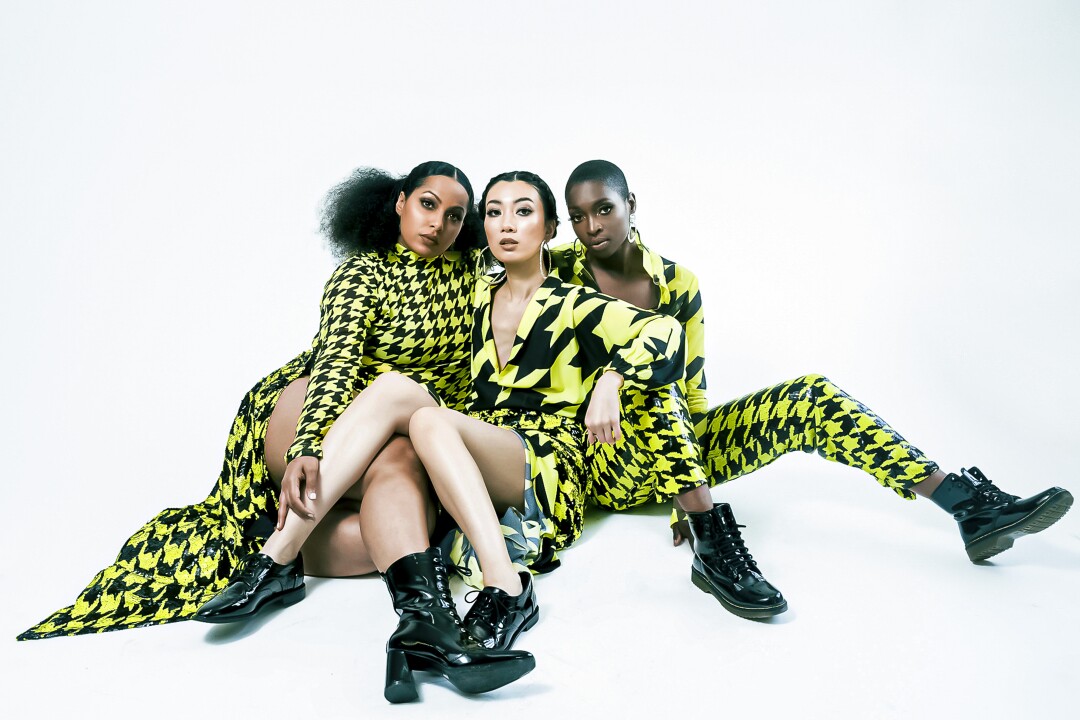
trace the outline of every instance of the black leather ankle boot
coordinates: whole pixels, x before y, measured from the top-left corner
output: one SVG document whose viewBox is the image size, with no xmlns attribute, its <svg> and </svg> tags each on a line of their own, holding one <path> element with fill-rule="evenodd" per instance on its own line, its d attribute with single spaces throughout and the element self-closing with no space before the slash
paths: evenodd
<svg viewBox="0 0 1080 720">
<path fill-rule="evenodd" d="M 193 619 L 209 623 L 228 623 L 251 619 L 265 609 L 276 606 L 287 606 L 295 604 L 306 596 L 302 555 L 298 555 L 292 562 L 284 564 L 275 563 L 269 556 L 259 553 L 254 553 L 245 558 L 231 577 L 226 588 L 199 609 Z"/>
<path fill-rule="evenodd" d="M 756 619 L 769 617 L 784 612 L 788 606 L 781 593 L 764 578 L 746 547 L 730 507 L 727 503 L 718 503 L 709 512 L 687 512 L 690 529 L 695 541 L 691 580 L 701 590 L 711 594 L 732 613 L 744 618 Z"/>
<path fill-rule="evenodd" d="M 450 592 L 447 569 L 438 548 L 430 548 L 424 552 L 407 555 L 391 565 L 383 576 L 400 619 L 398 626 L 387 642 L 387 671 L 384 697 L 393 704 L 417 699 L 418 693 L 411 673 L 417 669 L 439 673 L 464 693 L 480 693 L 493 690 L 516 680 L 535 668 L 535 659 L 529 652 L 492 650 L 477 646 L 465 631 Z"/>
<path fill-rule="evenodd" d="M 1056 487 L 1050 488 L 1037 495 L 1024 499 L 1003 492 L 987 479 L 978 468 L 973 467 L 956 474 L 950 473 L 930 497 L 933 502 L 952 515 L 957 522 L 968 556 L 973 563 L 985 560 L 1012 547 L 1015 538 L 1044 530 L 1063 516 L 1071 506 L 1073 499 L 1069 491 Z"/>
<path fill-rule="evenodd" d="M 511 596 L 500 588 L 486 587 L 477 592 L 476 599 L 464 618 L 465 629 L 480 645 L 486 648 L 507 650 L 511 648 L 520 634 L 534 626 L 538 622 L 539 610 L 534 589 L 531 573 L 524 571 L 519 574 L 523 590 L 518 596 Z"/>
</svg>

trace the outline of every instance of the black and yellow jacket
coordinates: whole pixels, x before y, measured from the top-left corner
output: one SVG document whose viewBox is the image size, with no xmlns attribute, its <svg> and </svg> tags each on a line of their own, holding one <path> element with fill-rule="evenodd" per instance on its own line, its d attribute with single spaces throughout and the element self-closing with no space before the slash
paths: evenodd
<svg viewBox="0 0 1080 720">
<path fill-rule="evenodd" d="M 637 308 L 587 287 L 565 283 L 557 277 L 549 276 L 535 293 L 522 318 L 506 365 L 500 368 L 491 322 L 491 299 L 495 287 L 484 280 L 478 282 L 472 336 L 473 409 L 482 411 L 509 407 L 564 416 L 583 421 L 586 410 L 584 404 L 597 378 L 609 369 L 623 376 L 625 385 L 646 389 L 661 388 L 679 380 L 684 372 L 683 330 L 671 317 Z"/>
<path fill-rule="evenodd" d="M 659 290 L 659 302 L 655 312 L 674 318 L 682 326 L 685 337 L 686 362 L 684 379 L 687 402 L 692 416 L 700 418 L 708 409 L 704 368 L 704 324 L 702 303 L 696 276 L 689 270 L 657 254 L 644 245 L 636 234 L 635 238 L 643 252 L 643 267 Z M 597 289 L 597 284 L 585 261 L 585 249 L 579 242 L 552 249 L 552 272 L 565 282 Z"/>
<path fill-rule="evenodd" d="M 455 409 L 463 409 L 469 393 L 469 333 L 476 262 L 472 256 L 450 251 L 436 258 L 424 258 L 397 244 L 387 254 L 363 253 L 343 261 L 326 284 L 321 305 L 320 329 L 313 342 L 313 360 L 305 403 L 294 442 L 287 453 L 288 461 L 300 456 L 321 457 L 321 442 L 332 423 L 365 386 L 382 373 L 395 370 L 415 380 Z"/>
</svg>

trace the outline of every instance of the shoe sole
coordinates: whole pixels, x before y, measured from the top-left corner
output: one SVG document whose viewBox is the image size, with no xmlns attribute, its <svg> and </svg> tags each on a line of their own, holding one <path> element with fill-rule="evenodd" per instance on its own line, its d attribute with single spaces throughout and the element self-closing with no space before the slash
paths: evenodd
<svg viewBox="0 0 1080 720">
<path fill-rule="evenodd" d="M 972 563 L 986 560 L 1012 547 L 1016 539 L 1025 535 L 1034 534 L 1046 529 L 1055 523 L 1068 512 L 1073 502 L 1073 496 L 1067 491 L 1063 490 L 1038 507 L 1027 516 L 1006 527 L 997 530 L 971 542 L 965 548 Z"/>
<path fill-rule="evenodd" d="M 411 702 L 419 697 L 412 675 L 412 671 L 428 671 L 443 676 L 459 691 L 468 694 L 479 694 L 497 689 L 517 680 L 535 668 L 535 658 L 527 653 L 524 657 L 460 667 L 448 666 L 441 662 L 425 656 L 396 649 L 388 654 L 387 679 L 384 696 L 391 703 Z"/>
<path fill-rule="evenodd" d="M 535 626 L 539 619 L 539 608 L 537 607 L 534 611 L 522 624 L 519 628 L 509 640 L 509 641 L 499 648 L 503 650 L 510 650 L 516 642 L 520 635 Z"/>
<path fill-rule="evenodd" d="M 725 597 L 721 590 L 711 583 L 703 574 L 692 568 L 691 580 L 693 584 L 704 592 L 713 595 L 730 613 L 745 619 L 763 619 L 783 613 L 788 609 L 786 599 L 777 605 L 764 607 L 739 605 Z"/>
<path fill-rule="evenodd" d="M 304 599 L 306 595 L 306 585 L 301 585 L 297 588 L 273 595 L 241 614 L 206 616 L 195 615 L 192 619 L 196 621 L 213 624 L 224 624 L 249 620 L 264 610 L 277 606 L 288 607 L 297 603 Z"/>
</svg>

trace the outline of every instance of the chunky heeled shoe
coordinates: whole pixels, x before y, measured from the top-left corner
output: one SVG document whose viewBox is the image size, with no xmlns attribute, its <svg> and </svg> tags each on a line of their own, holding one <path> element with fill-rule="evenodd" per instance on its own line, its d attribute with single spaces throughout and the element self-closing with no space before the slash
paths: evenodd
<svg viewBox="0 0 1080 720">
<path fill-rule="evenodd" d="M 718 503 L 711 511 L 686 513 L 695 543 L 691 580 L 700 589 L 713 595 L 724 607 L 737 616 L 750 619 L 765 618 L 785 612 L 787 604 L 781 593 L 764 578 L 745 545 L 738 526 L 728 503 Z"/>
<path fill-rule="evenodd" d="M 450 592 L 447 569 L 438 548 L 430 548 L 424 552 L 408 555 L 394 562 L 383 576 L 400 619 L 398 626 L 387 642 L 387 664 L 384 697 L 391 703 L 409 702 L 419 698 L 412 671 L 425 670 L 442 675 L 461 692 L 473 694 L 491 691 L 520 678 L 535 667 L 535 658 L 528 652 L 491 650 L 477 646 L 465 631 Z"/>
<path fill-rule="evenodd" d="M 524 571 L 519 574 L 523 590 L 518 596 L 511 596 L 500 588 L 486 587 L 477 592 L 476 600 L 464 617 L 464 628 L 475 641 L 485 648 L 507 650 L 511 649 L 520 634 L 534 626 L 538 622 L 539 610 L 534 589 L 531 573 Z"/>
<path fill-rule="evenodd" d="M 1067 491 L 1057 487 L 1050 488 L 1035 496 L 1023 499 L 1003 492 L 987 479 L 977 467 L 948 474 L 929 499 L 952 515 L 957 522 L 969 558 L 973 563 L 985 560 L 1011 548 L 1016 538 L 1044 530 L 1061 518 L 1071 506 L 1074 497 Z"/>
<path fill-rule="evenodd" d="M 223 591 L 199 608 L 193 620 L 210 623 L 228 623 L 251 619 L 265 609 L 276 606 L 290 606 L 303 599 L 306 593 L 302 556 L 298 554 L 292 562 L 285 564 L 277 564 L 269 556 L 259 553 L 255 553 L 245 558 Z"/>
</svg>

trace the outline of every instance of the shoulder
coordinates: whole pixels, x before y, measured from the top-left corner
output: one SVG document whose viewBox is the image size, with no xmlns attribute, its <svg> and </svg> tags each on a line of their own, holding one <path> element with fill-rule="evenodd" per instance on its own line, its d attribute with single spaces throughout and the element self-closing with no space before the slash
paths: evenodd
<svg viewBox="0 0 1080 720">
<path fill-rule="evenodd" d="M 551 264 L 551 273 L 568 282 L 573 282 L 577 277 L 577 272 L 576 267 L 579 261 L 578 255 L 574 243 L 559 246 L 550 250 Z"/>
<path fill-rule="evenodd" d="M 695 274 L 685 265 L 679 264 L 668 258 L 657 254 L 656 256 L 661 264 L 665 280 L 673 290 L 685 290 L 691 287 L 697 288 L 698 280 Z"/>
<path fill-rule="evenodd" d="M 386 257 L 379 252 L 361 252 L 345 258 L 332 273 L 325 286 L 326 293 L 369 283 L 383 274 L 386 268 Z"/>
</svg>

